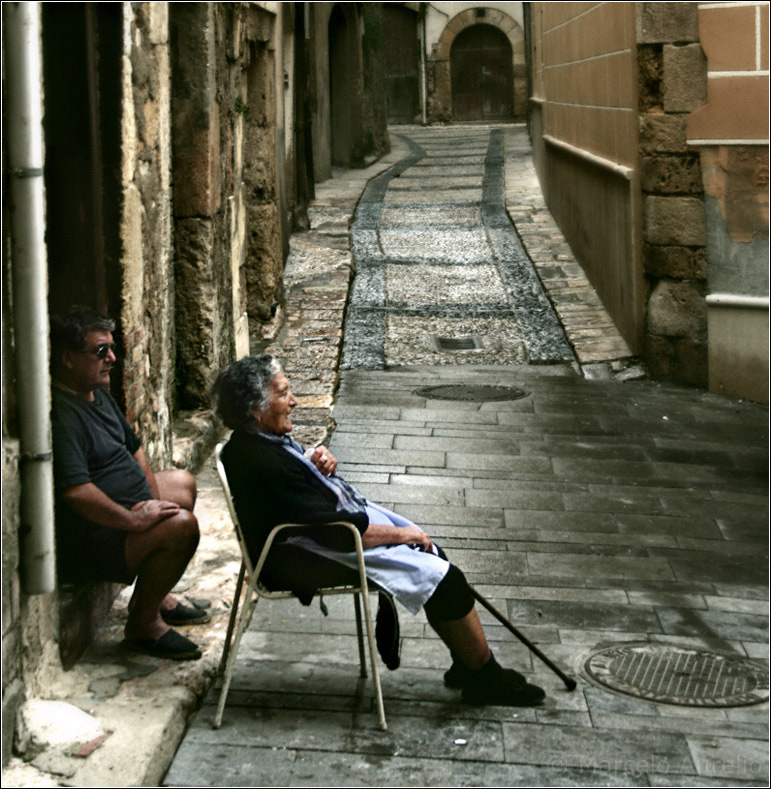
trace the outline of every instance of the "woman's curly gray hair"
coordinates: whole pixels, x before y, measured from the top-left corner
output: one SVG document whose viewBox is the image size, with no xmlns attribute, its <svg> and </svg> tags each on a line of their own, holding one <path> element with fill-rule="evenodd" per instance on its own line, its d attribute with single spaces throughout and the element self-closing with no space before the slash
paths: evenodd
<svg viewBox="0 0 771 789">
<path fill-rule="evenodd" d="M 271 393 L 269 387 L 271 381 L 282 369 L 278 360 L 268 354 L 260 356 L 247 356 L 223 369 L 219 374 L 212 388 L 212 392 L 216 413 L 227 427 L 233 429 L 251 427 L 254 423 L 252 409 L 256 405 L 259 411 L 265 410 Z"/>
</svg>

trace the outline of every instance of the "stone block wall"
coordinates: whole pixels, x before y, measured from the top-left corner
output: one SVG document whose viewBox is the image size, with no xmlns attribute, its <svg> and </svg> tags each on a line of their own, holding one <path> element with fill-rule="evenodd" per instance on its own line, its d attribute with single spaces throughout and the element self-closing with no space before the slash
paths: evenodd
<svg viewBox="0 0 771 789">
<path fill-rule="evenodd" d="M 282 273 L 288 229 L 282 210 L 282 196 L 279 184 L 281 117 L 277 84 L 285 69 L 274 43 L 281 38 L 275 13 L 252 4 L 220 4 L 188 3 L 171 5 L 172 57 L 172 125 L 174 146 L 175 314 L 177 361 L 176 398 L 183 410 L 208 407 L 208 391 L 216 372 L 229 361 L 248 353 L 250 338 L 270 333 L 283 305 Z"/>
<path fill-rule="evenodd" d="M 688 145 L 687 118 L 706 101 L 706 63 L 699 40 L 697 3 L 544 3 L 531 6 L 534 109 L 540 139 L 533 140 L 536 163 L 549 207 L 631 349 L 645 356 L 652 375 L 704 386 L 707 380 L 706 248 L 707 228 L 701 166 L 698 154 Z M 618 188 L 618 175 L 626 177 L 629 189 L 615 199 L 626 201 L 627 210 L 616 215 L 598 209 Z M 609 234 L 615 243 L 600 243 Z M 598 206 L 594 213 L 582 206 Z"/>
<path fill-rule="evenodd" d="M 173 336 L 173 260 L 171 208 L 170 66 L 168 48 L 168 16 L 166 3 L 127 3 L 123 5 L 124 35 L 121 137 L 122 155 L 121 187 L 123 202 L 120 232 L 122 250 L 121 323 L 126 351 L 123 382 L 127 419 L 141 437 L 150 462 L 162 467 L 171 463 L 171 407 L 173 400 L 174 369 Z"/>
</svg>

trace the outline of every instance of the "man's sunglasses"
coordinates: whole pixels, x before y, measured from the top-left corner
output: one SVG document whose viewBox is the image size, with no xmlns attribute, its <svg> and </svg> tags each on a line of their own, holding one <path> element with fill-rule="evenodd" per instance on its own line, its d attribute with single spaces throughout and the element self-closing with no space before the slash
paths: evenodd
<svg viewBox="0 0 771 789">
<path fill-rule="evenodd" d="M 93 349 L 87 349 L 82 351 L 82 353 L 89 353 L 95 355 L 99 359 L 103 361 L 111 350 L 114 354 L 116 350 L 116 343 L 104 343 L 98 345 Z"/>
</svg>

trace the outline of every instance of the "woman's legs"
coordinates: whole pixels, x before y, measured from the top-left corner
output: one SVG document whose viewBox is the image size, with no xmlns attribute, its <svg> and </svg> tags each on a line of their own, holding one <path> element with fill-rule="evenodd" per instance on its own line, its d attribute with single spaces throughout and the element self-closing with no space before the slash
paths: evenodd
<svg viewBox="0 0 771 789">
<path fill-rule="evenodd" d="M 491 651 L 475 608 L 473 595 L 462 573 L 453 565 L 424 607 L 430 624 L 450 650 L 453 658 L 453 666 L 445 675 L 445 682 L 449 687 L 462 688 L 462 698 L 469 703 L 526 706 L 540 703 L 545 695 L 542 689 L 528 683 L 523 675 L 513 670 L 502 668 L 495 659 Z"/>
<path fill-rule="evenodd" d="M 429 622 L 451 652 L 454 658 L 459 660 L 469 669 L 473 671 L 481 668 L 490 660 L 491 654 L 477 611 L 473 607 L 468 614 L 460 619 L 445 621 L 436 620 Z"/>
</svg>

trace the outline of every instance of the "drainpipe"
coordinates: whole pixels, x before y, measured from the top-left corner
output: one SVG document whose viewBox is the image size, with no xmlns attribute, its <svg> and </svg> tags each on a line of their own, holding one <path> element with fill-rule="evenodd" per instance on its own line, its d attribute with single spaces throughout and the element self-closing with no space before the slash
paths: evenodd
<svg viewBox="0 0 771 789">
<path fill-rule="evenodd" d="M 420 42 L 421 57 L 420 58 L 421 78 L 420 82 L 421 96 L 422 126 L 427 126 L 427 80 L 426 57 L 426 22 L 427 8 L 428 4 L 424 2 L 420 4 L 421 29 Z"/>
<path fill-rule="evenodd" d="M 21 513 L 20 544 L 22 589 L 28 594 L 46 594 L 55 590 L 55 569 L 52 455 L 50 437 L 50 387 L 48 369 L 47 275 L 44 235 L 42 92 L 40 38 L 40 4 L 31 2 L 3 3 L 3 47 L 7 105 L 4 110 L 11 198 L 10 208 L 12 276 L 16 371 L 16 389 L 20 442 Z"/>
</svg>

